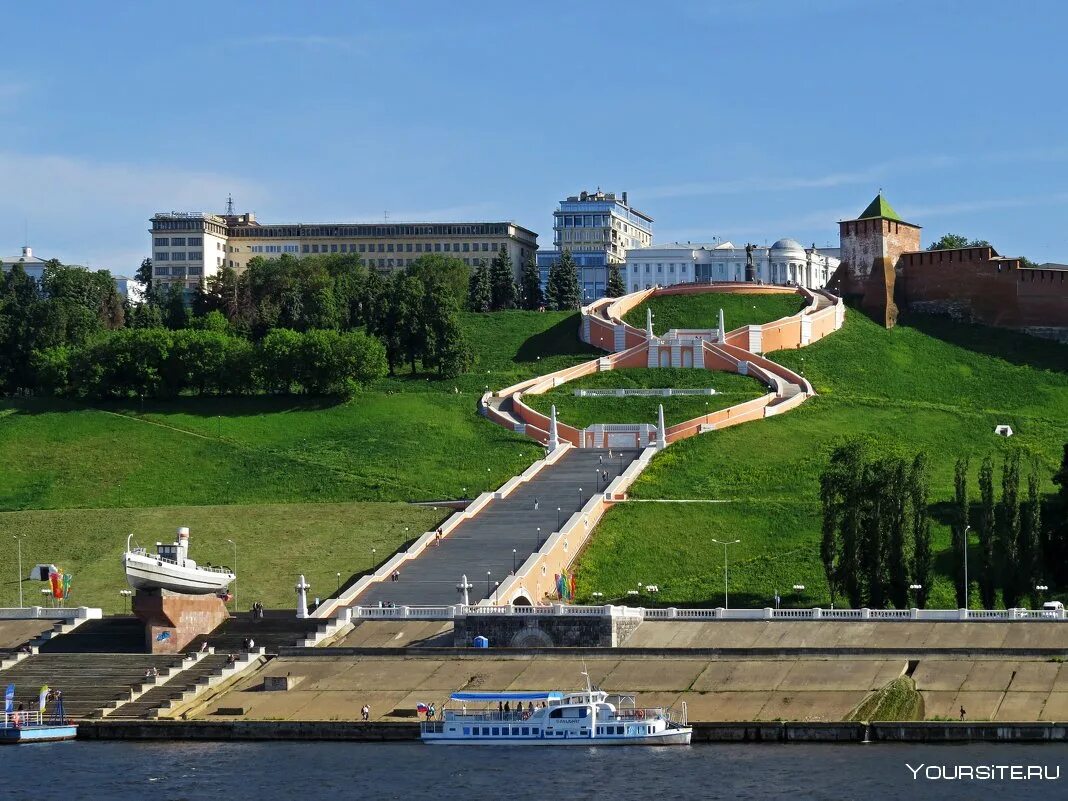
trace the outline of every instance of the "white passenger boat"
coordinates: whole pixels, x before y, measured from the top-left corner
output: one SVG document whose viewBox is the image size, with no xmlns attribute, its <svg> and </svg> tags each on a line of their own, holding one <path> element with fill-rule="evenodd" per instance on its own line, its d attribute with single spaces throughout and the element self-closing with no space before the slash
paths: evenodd
<svg viewBox="0 0 1068 801">
<path fill-rule="evenodd" d="M 131 548 L 131 534 L 128 538 L 123 563 L 129 585 L 137 590 L 155 590 L 159 589 L 186 594 L 222 594 L 236 577 L 232 569 L 224 567 L 201 566 L 188 557 L 189 528 L 183 527 L 178 529 L 176 541 L 170 544 L 156 543 L 156 554 L 149 554 L 145 548 Z"/>
<path fill-rule="evenodd" d="M 684 712 L 682 722 L 672 720 L 670 714 L 662 708 L 645 709 L 632 706 L 618 707 L 607 700 L 611 697 L 620 698 L 599 690 L 589 689 L 573 693 L 549 692 L 457 692 L 450 699 L 463 705 L 460 710 L 443 709 L 441 719 L 423 722 L 420 737 L 424 743 L 454 745 L 689 745 L 693 729 L 688 727 Z M 489 705 L 487 709 L 472 711 L 467 709 L 468 703 Z M 502 708 L 507 703 L 508 712 Z"/>
</svg>

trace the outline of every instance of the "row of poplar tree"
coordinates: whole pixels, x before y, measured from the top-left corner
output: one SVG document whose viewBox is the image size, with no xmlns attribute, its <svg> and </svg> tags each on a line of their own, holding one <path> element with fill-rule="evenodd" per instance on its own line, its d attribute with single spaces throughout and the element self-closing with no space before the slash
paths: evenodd
<svg viewBox="0 0 1068 801">
<path fill-rule="evenodd" d="M 835 449 L 819 480 L 822 517 L 820 556 L 833 601 L 843 595 L 853 608 L 908 608 L 911 598 L 919 609 L 925 607 L 934 577 L 927 456 L 921 452 L 910 458 L 894 455 L 874 455 L 866 441 L 855 440 Z M 979 500 L 976 504 L 969 491 L 969 459 L 958 459 L 955 468 L 955 494 L 951 516 L 952 542 L 947 564 L 954 580 L 958 607 L 966 607 L 973 585 L 977 585 L 981 608 L 994 609 L 999 599 L 1007 609 L 1028 601 L 1037 606 L 1044 594 L 1036 587 L 1068 582 L 1068 447 L 1065 443 L 1061 469 L 1052 477 L 1060 492 L 1050 500 L 1042 498 L 1038 466 L 1032 462 L 1026 478 L 1026 495 L 1021 491 L 1021 452 L 1009 452 L 998 474 L 992 457 L 985 457 L 978 468 Z M 965 545 L 973 531 L 977 535 L 978 559 L 973 556 L 965 589 Z"/>
</svg>

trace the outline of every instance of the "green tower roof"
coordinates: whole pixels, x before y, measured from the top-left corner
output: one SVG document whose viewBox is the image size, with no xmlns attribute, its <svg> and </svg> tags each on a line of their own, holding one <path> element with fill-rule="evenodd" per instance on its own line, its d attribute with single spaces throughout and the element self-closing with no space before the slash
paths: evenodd
<svg viewBox="0 0 1068 801">
<path fill-rule="evenodd" d="M 880 192 L 861 214 L 857 219 L 883 218 L 900 222 L 904 222 L 885 199 Z"/>
</svg>

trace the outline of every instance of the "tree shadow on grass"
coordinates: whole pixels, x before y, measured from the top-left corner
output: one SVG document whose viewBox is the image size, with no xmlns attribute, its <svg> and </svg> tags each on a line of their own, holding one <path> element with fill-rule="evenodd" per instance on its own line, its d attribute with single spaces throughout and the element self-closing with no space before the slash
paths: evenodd
<svg viewBox="0 0 1068 801">
<path fill-rule="evenodd" d="M 946 317 L 916 313 L 902 314 L 899 322 L 932 337 L 968 350 L 1002 359 L 1013 364 L 1060 372 L 1068 372 L 1068 345 L 1012 331 L 976 324 L 958 322 Z"/>
<path fill-rule="evenodd" d="M 589 354 L 591 357 L 603 352 L 582 342 L 579 338 L 581 328 L 579 314 L 576 312 L 552 326 L 526 339 L 518 349 L 512 361 L 516 363 L 534 362 L 539 357 L 543 358 L 561 355 L 580 355 Z"/>
<path fill-rule="evenodd" d="M 142 402 L 134 398 L 103 401 L 80 401 L 49 397 L 9 399 L 5 403 L 18 415 L 36 415 L 59 412 L 104 411 L 125 414 L 184 414 L 203 417 L 242 417 L 283 412 L 320 411 L 342 405 L 347 401 L 340 397 L 306 397 L 286 395 L 258 395 L 254 396 L 183 396 L 175 398 L 146 400 Z"/>
</svg>

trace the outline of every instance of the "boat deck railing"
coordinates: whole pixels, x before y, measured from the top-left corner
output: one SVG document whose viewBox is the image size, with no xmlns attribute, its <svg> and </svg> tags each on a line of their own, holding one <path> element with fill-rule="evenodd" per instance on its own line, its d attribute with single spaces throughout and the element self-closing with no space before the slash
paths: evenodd
<svg viewBox="0 0 1068 801">
<path fill-rule="evenodd" d="M 157 554 L 150 554 L 144 547 L 138 547 L 130 551 L 131 554 L 153 559 L 159 563 L 164 563 L 184 568 L 186 566 L 174 560 Z M 218 567 L 214 566 L 197 564 L 195 569 L 205 571 L 230 575 L 235 572 L 226 567 Z"/>
<path fill-rule="evenodd" d="M 0 728 L 7 729 L 28 727 L 31 726 L 41 726 L 45 723 L 40 710 L 29 710 L 20 712 L 4 713 L 2 719 L 0 719 Z"/>
</svg>

